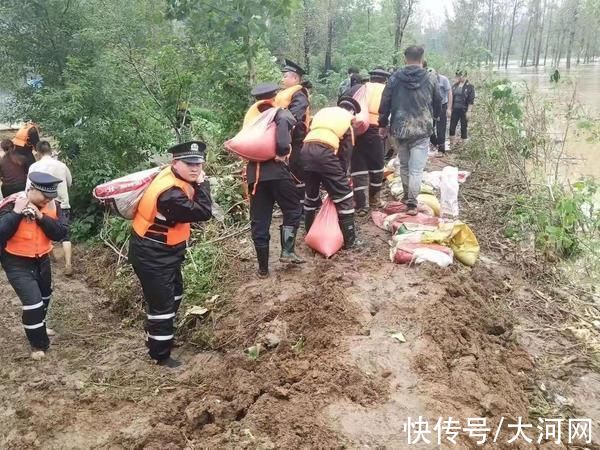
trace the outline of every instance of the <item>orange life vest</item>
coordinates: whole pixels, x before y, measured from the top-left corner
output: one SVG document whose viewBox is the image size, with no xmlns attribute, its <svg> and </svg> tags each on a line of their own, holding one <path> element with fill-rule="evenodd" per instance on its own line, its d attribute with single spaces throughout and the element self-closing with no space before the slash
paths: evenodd
<svg viewBox="0 0 600 450">
<path fill-rule="evenodd" d="M 7 241 L 5 251 L 13 255 L 31 258 L 35 258 L 43 256 L 51 252 L 52 248 L 52 243 L 38 224 L 36 220 L 30 220 L 23 218 L 20 223 L 15 234 Z M 57 217 L 57 209 L 55 201 L 52 201 L 40 211 L 44 214 L 56 220 Z"/>
<path fill-rule="evenodd" d="M 274 105 L 281 108 L 288 108 L 291 103 L 293 95 L 302 90 L 309 99 L 309 94 L 307 90 L 301 85 L 296 85 L 289 88 L 285 89 L 281 91 L 276 95 Z M 308 130 L 308 128 L 311 122 L 310 109 L 310 104 L 306 111 L 304 122 Z"/>
<path fill-rule="evenodd" d="M 33 122 L 29 122 L 18 130 L 15 136 L 12 140 L 15 146 L 25 147 L 27 145 L 29 137 L 29 132 L 31 128 L 38 128 Z"/>
<path fill-rule="evenodd" d="M 335 154 L 339 149 L 339 145 L 346 132 L 350 129 L 352 136 L 352 143 L 354 146 L 354 136 L 352 128 L 352 124 L 353 114 L 346 110 L 337 106 L 331 107 L 323 108 L 313 117 L 310 130 L 303 142 L 316 142 L 325 144 L 332 148 Z"/>
<path fill-rule="evenodd" d="M 263 108 L 263 105 L 268 105 L 268 107 L 273 107 L 275 103 L 273 99 L 269 99 L 267 100 L 260 100 L 256 102 L 250 107 L 245 116 L 243 122 L 243 128 L 254 121 L 258 116 L 268 108 Z"/>
<path fill-rule="evenodd" d="M 368 105 L 369 113 L 369 121 L 371 125 L 378 125 L 379 117 L 379 109 L 381 101 L 383 91 L 386 85 L 382 83 L 366 82 L 367 96 Z"/>
<path fill-rule="evenodd" d="M 137 208 L 133 221 L 133 229 L 138 236 L 153 239 L 147 235 L 152 234 L 164 236 L 159 242 L 172 246 L 177 245 L 188 240 L 190 236 L 191 228 L 190 223 L 177 223 L 172 226 L 167 226 L 157 209 L 158 199 L 160 195 L 169 189 L 175 187 L 182 189 L 185 194 L 191 199 L 193 198 L 194 190 L 191 184 L 176 177 L 169 166 L 162 170 L 156 177 L 144 193 Z"/>
</svg>

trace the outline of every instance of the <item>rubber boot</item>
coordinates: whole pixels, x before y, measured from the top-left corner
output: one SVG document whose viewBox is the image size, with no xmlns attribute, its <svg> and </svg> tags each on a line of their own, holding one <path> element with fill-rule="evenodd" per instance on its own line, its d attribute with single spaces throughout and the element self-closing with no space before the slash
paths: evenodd
<svg viewBox="0 0 600 450">
<path fill-rule="evenodd" d="M 280 262 L 283 262 L 297 264 L 301 264 L 305 262 L 303 259 L 298 256 L 295 252 L 295 245 L 297 230 L 297 228 L 289 226 L 282 225 L 280 229 L 281 249 Z"/>
<path fill-rule="evenodd" d="M 268 277 L 269 273 L 268 267 L 269 257 L 269 247 L 255 247 L 257 256 L 258 264 L 258 274 L 259 278 L 264 278 Z"/>
<path fill-rule="evenodd" d="M 305 229 L 306 233 L 308 233 L 315 219 L 316 215 L 316 211 L 304 211 L 304 217 Z"/>
<path fill-rule="evenodd" d="M 356 230 L 354 218 L 354 215 L 343 215 L 339 221 L 340 225 L 344 239 L 344 244 L 343 249 L 349 249 L 353 248 L 357 245 L 356 234 Z"/>
<path fill-rule="evenodd" d="M 381 190 L 369 195 L 369 204 L 371 208 L 380 208 L 384 207 L 384 203 L 381 199 Z"/>
</svg>

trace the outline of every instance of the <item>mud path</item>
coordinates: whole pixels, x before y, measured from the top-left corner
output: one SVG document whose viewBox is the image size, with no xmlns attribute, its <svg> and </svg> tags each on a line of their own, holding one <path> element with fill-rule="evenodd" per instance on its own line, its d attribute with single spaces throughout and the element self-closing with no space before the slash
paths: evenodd
<svg viewBox="0 0 600 450">
<path fill-rule="evenodd" d="M 449 447 L 449 441 L 437 446 L 435 433 L 429 436 L 431 444 L 407 444 L 406 420 L 429 417 L 431 429 L 439 417 L 459 419 L 462 427 L 469 417 L 487 417 L 489 427 L 497 425 L 502 418 L 528 417 L 528 390 L 532 382 L 533 358 L 520 347 L 515 334 L 515 319 L 506 305 L 519 289 L 519 279 L 488 259 L 471 271 L 458 265 L 448 269 L 398 267 L 387 262 L 386 234 L 367 223 L 362 223 L 362 237 L 368 244 L 359 251 L 343 252 L 329 262 L 304 251 L 309 263 L 301 267 L 283 267 L 274 261 L 270 280 L 243 280 L 214 322 L 215 351 L 209 352 L 185 346 L 174 353 L 187 363 L 182 371 L 168 372 L 150 364 L 145 354 L 140 325 L 131 325 L 107 310 L 108 301 L 101 292 L 88 287 L 79 275 L 72 279 L 65 278 L 55 264 L 55 288 L 49 323 L 58 333 L 44 362 L 31 362 L 20 322 L 20 306 L 3 274 L 0 283 L 1 330 L 0 339 L 0 448 L 20 449 L 155 448 L 424 448 Z M 462 433 L 453 448 L 479 448 Z M 240 273 L 253 274 L 253 261 L 240 262 Z M 250 357 L 244 350 L 259 343 L 262 349 L 257 357 Z M 499 442 L 485 448 L 518 448 Z M 277 244 L 273 246 L 271 260 L 276 261 Z"/>
</svg>

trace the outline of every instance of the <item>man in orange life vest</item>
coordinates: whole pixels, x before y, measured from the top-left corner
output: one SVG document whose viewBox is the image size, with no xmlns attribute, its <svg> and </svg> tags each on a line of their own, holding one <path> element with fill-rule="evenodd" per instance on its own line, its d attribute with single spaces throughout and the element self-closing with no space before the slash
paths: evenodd
<svg viewBox="0 0 600 450">
<path fill-rule="evenodd" d="M 61 241 L 67 233 L 68 228 L 59 204 L 54 200 L 57 196 L 57 185 L 62 181 L 46 173 L 33 172 L 28 175 L 31 185 L 27 192 L 16 193 L 4 200 L 0 209 L 0 244 L 2 248 L 0 260 L 9 281 L 22 303 L 22 322 L 32 350 L 31 357 L 36 360 L 43 358 L 49 346 L 48 334 L 53 335 L 52 330 L 46 328 L 45 320 L 52 292 L 51 281 L 51 265 L 49 254 L 52 249 L 52 241 Z"/>
<path fill-rule="evenodd" d="M 211 216 L 211 202 L 209 181 L 204 179 L 203 167 L 206 145 L 198 141 L 191 141 L 173 146 L 168 150 L 173 156 L 172 164 L 161 171 L 143 194 L 134 217 L 129 252 L 129 259 L 141 283 L 146 303 L 147 319 L 146 323 L 147 343 L 150 357 L 160 365 L 172 368 L 178 367 L 182 363 L 170 357 L 174 333 L 174 319 L 181 303 L 183 295 L 183 280 L 181 270 L 191 229 L 191 223 L 209 220 Z"/>
<path fill-rule="evenodd" d="M 360 105 L 351 97 L 342 97 L 338 102 L 338 106 L 321 109 L 314 117 L 302 151 L 302 161 L 305 169 L 306 189 L 304 205 L 305 223 L 307 233 L 315 219 L 316 211 L 322 204 L 319 193 L 321 183 L 336 206 L 340 224 L 344 238 L 344 248 L 352 248 L 356 241 L 356 234 L 354 220 L 354 202 L 352 189 L 349 181 L 348 170 L 349 162 L 354 142 L 352 124 L 356 113 L 360 112 Z"/>
<path fill-rule="evenodd" d="M 354 198 L 357 214 L 362 216 L 367 215 L 367 207 L 376 208 L 381 206 L 380 194 L 383 185 L 384 159 L 384 141 L 379 135 L 379 128 L 378 123 L 380 102 L 385 84 L 390 73 L 381 68 L 377 68 L 370 72 L 370 80 L 365 84 L 369 114 L 370 128 L 362 135 L 356 137 L 356 144 L 352 153 L 351 166 L 351 175 L 353 184 Z M 367 190 L 369 195 L 367 204 Z"/>
<path fill-rule="evenodd" d="M 290 152 L 291 132 L 297 121 L 287 109 L 281 109 L 275 114 L 276 132 L 276 157 L 272 160 L 258 163 L 250 161 L 246 170 L 250 199 L 251 231 L 259 265 L 258 276 L 263 278 L 268 276 L 269 249 L 270 235 L 269 231 L 275 202 L 280 206 L 283 214 L 283 223 L 280 228 L 280 236 L 281 250 L 280 261 L 298 264 L 306 262 L 295 253 L 295 242 L 303 208 L 298 201 L 297 189 L 287 164 L 287 158 Z M 244 119 L 244 127 L 252 122 L 263 112 L 273 107 L 275 103 L 275 98 L 279 88 L 276 84 L 266 83 L 257 85 L 250 93 L 258 100 L 250 107 Z"/>
<path fill-rule="evenodd" d="M 279 92 L 275 98 L 275 106 L 288 109 L 292 114 L 296 120 L 296 124 L 292 131 L 292 148 L 289 160 L 290 169 L 296 181 L 299 202 L 303 204 L 305 187 L 304 178 L 304 172 L 300 155 L 304 139 L 307 133 L 310 120 L 310 107 L 308 90 L 302 84 L 302 78 L 306 72 L 298 65 L 291 60 L 285 59 L 285 64 L 282 70 L 282 82 L 284 89 Z"/>
</svg>

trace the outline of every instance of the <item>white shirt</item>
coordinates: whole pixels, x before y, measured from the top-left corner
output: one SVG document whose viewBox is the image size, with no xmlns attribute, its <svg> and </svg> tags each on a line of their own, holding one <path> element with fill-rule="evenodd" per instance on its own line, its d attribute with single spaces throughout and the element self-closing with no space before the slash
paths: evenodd
<svg viewBox="0 0 600 450">
<path fill-rule="evenodd" d="M 69 168 L 62 162 L 49 155 L 44 155 L 40 160 L 32 164 L 29 169 L 29 173 L 36 172 L 41 172 L 49 174 L 63 181 L 57 185 L 57 199 L 61 204 L 61 209 L 70 209 L 69 197 L 68 190 L 71 186 L 72 182 L 72 177 Z M 30 182 L 28 178 L 26 190 L 30 187 Z"/>
</svg>

